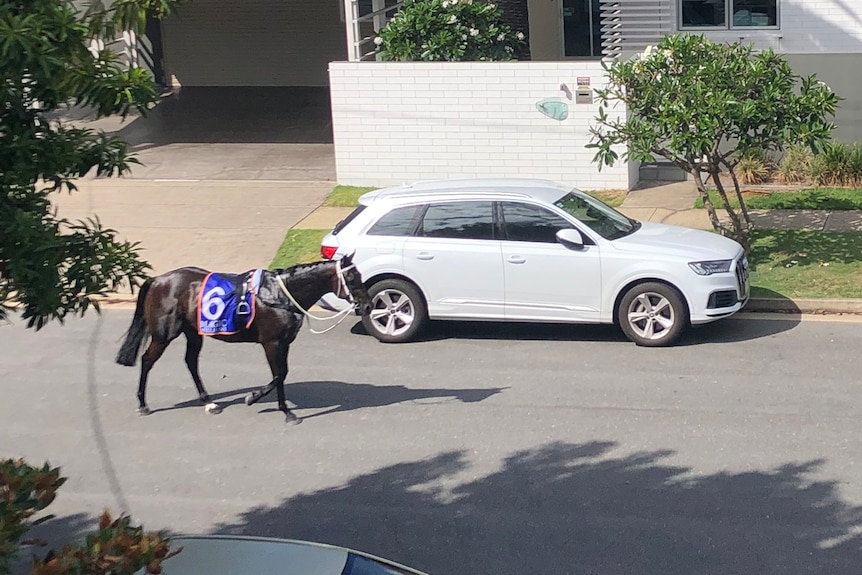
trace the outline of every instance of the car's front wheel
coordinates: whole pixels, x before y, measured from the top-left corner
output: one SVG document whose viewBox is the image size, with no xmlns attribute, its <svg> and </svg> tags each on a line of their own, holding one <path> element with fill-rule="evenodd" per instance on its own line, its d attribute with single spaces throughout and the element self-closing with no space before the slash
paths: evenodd
<svg viewBox="0 0 862 575">
<path fill-rule="evenodd" d="M 382 342 L 389 343 L 398 343 L 410 341 L 420 331 L 427 321 L 427 309 L 424 299 L 416 286 L 409 282 L 398 279 L 386 279 L 372 285 L 369 290 L 372 306 L 371 312 L 362 318 L 363 325 L 368 332 Z"/>
<path fill-rule="evenodd" d="M 665 284 L 656 282 L 648 282 L 636 285 L 629 289 L 621 299 L 617 311 L 617 320 L 622 330 L 629 339 L 640 346 L 656 347 L 672 345 L 682 334 L 689 324 L 688 309 L 681 294 L 674 288 Z"/>
</svg>

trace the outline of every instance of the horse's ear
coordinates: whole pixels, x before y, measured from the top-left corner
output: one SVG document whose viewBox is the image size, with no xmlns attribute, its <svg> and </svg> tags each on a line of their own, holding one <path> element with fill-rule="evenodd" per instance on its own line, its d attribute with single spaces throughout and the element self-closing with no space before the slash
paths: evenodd
<svg viewBox="0 0 862 575">
<path fill-rule="evenodd" d="M 350 253 L 342 257 L 342 263 L 345 267 L 346 266 L 350 265 L 355 254 L 355 250 Z"/>
</svg>

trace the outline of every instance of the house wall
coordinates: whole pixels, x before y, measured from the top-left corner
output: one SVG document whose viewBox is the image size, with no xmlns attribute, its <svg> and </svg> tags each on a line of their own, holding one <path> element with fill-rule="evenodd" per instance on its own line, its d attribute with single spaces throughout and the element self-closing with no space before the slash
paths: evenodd
<svg viewBox="0 0 862 575">
<path fill-rule="evenodd" d="M 535 103 L 547 97 L 565 97 L 559 86 L 563 83 L 574 93 L 578 77 L 588 77 L 593 88 L 604 85 L 604 74 L 599 62 L 499 62 L 432 63 L 332 62 L 329 68 L 337 176 L 340 184 L 383 186 L 418 180 L 454 177 L 531 177 L 546 178 L 585 189 L 624 189 L 634 184 L 629 168 L 624 161 L 600 172 L 592 160 L 594 153 L 584 147 L 589 141 L 589 126 L 598 113 L 598 104 L 577 104 L 567 99 L 570 114 L 560 122 L 540 114 Z M 612 112 L 625 114 L 624 108 Z"/>
<path fill-rule="evenodd" d="M 764 49 L 769 48 L 788 54 L 825 54 L 862 53 L 862 3 L 858 0 L 779 0 L 779 13 L 780 29 L 747 30 L 738 28 L 726 31 L 702 31 L 712 41 L 730 42 L 741 41 L 754 43 L 756 47 Z M 674 1 L 673 6 L 674 22 L 678 23 L 678 2 Z"/>
</svg>

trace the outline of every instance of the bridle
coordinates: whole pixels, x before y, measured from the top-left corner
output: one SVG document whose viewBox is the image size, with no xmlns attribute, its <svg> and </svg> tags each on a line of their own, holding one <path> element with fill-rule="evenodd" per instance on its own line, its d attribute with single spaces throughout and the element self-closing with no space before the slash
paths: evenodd
<svg viewBox="0 0 862 575">
<path fill-rule="evenodd" d="M 309 330 L 315 334 L 323 334 L 333 329 L 343 321 L 353 309 L 351 306 L 328 317 L 321 317 L 313 315 L 299 304 L 289 291 L 280 274 L 276 273 L 276 279 L 279 286 L 282 291 L 297 309 L 310 320 L 327 321 L 338 319 L 335 323 L 325 329 L 318 331 L 312 328 L 309 320 Z M 340 260 L 336 260 L 336 273 L 339 280 L 339 284 L 337 288 L 336 296 L 346 298 L 350 303 L 355 305 L 355 301 L 347 285 L 345 277 L 345 272 L 351 269 L 355 269 L 355 265 L 351 263 L 348 267 L 342 268 Z"/>
<path fill-rule="evenodd" d="M 336 260 L 336 270 L 339 281 L 338 291 L 336 292 L 336 296 L 345 299 L 352 304 L 356 303 L 347 285 L 345 274 L 348 271 L 356 268 L 355 264 L 351 263 L 348 267 L 341 268 L 341 260 Z"/>
</svg>

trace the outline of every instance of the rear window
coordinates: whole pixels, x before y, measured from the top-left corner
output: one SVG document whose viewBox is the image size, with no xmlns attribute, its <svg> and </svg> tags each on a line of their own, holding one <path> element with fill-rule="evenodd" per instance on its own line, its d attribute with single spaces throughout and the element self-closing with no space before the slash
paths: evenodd
<svg viewBox="0 0 862 575">
<path fill-rule="evenodd" d="M 412 235 L 418 223 L 418 215 L 423 206 L 420 205 L 397 208 L 385 214 L 368 230 L 367 235 L 394 236 L 408 236 Z"/>
<path fill-rule="evenodd" d="M 342 230 L 362 212 L 367 206 L 359 205 L 345 218 L 336 224 L 332 232 L 335 236 Z"/>
</svg>

